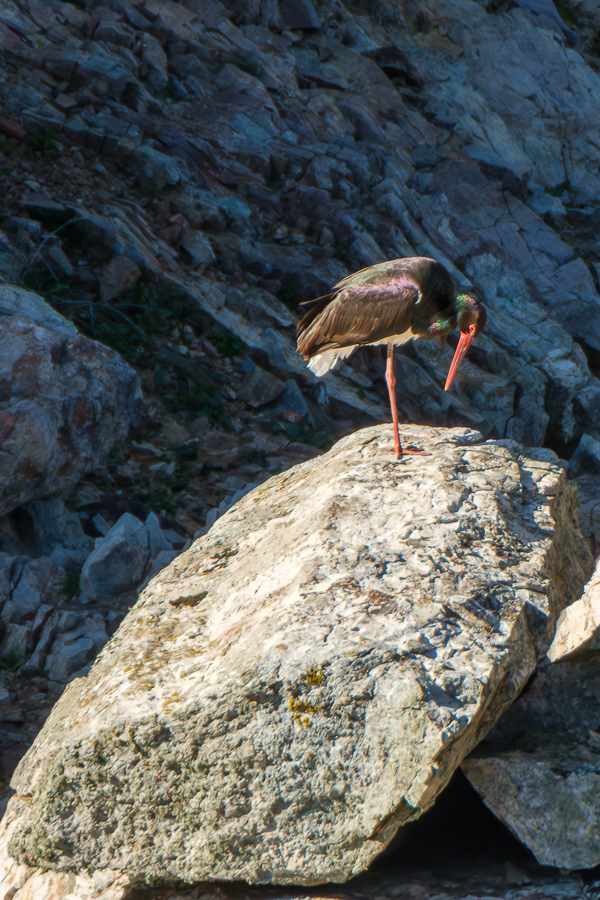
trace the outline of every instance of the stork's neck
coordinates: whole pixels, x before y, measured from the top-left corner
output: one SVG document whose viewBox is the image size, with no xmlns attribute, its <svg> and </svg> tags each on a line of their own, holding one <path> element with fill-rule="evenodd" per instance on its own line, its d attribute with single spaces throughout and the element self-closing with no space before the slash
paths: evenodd
<svg viewBox="0 0 600 900">
<path fill-rule="evenodd" d="M 427 329 L 427 334 L 432 337 L 444 337 L 456 328 L 457 320 L 457 316 L 453 314 L 449 316 L 438 315 L 431 323 Z"/>
<path fill-rule="evenodd" d="M 445 307 L 441 308 L 435 300 L 425 299 L 425 302 L 421 301 L 415 304 L 412 319 L 412 330 L 414 334 L 427 335 L 433 337 L 440 337 L 450 332 L 456 327 L 457 321 L 452 301 Z"/>
</svg>

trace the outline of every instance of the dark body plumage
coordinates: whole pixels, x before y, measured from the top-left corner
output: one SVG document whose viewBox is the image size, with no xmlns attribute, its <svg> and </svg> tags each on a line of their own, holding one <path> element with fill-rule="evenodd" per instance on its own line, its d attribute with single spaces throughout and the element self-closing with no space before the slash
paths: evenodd
<svg viewBox="0 0 600 900">
<path fill-rule="evenodd" d="M 361 345 L 387 344 L 386 380 L 390 398 L 396 456 L 400 459 L 403 453 L 398 432 L 398 415 L 394 366 L 394 346 L 418 338 L 430 339 L 436 337 L 442 340 L 458 325 L 460 336 L 444 388 L 449 391 L 472 342 L 484 329 L 486 322 L 486 311 L 478 300 L 465 294 L 457 295 L 455 282 L 449 272 L 436 260 L 423 257 L 411 257 L 378 264 L 349 276 L 336 285 L 330 294 L 304 305 L 308 307 L 298 324 L 298 349 L 316 375 L 323 375 Z M 406 452 L 422 453 L 416 448 L 407 448 Z"/>
<path fill-rule="evenodd" d="M 307 360 L 323 354 L 323 362 L 310 367 L 318 374 L 322 374 L 334 365 L 338 359 L 348 356 L 356 346 L 391 342 L 399 344 L 411 339 L 441 337 L 450 332 L 457 324 L 455 309 L 456 289 L 453 279 L 446 269 L 434 259 L 415 257 L 389 261 L 367 268 L 347 277 L 334 287 L 330 294 L 311 302 L 298 324 L 298 350 Z M 329 353 L 346 348 L 347 352 Z"/>
</svg>

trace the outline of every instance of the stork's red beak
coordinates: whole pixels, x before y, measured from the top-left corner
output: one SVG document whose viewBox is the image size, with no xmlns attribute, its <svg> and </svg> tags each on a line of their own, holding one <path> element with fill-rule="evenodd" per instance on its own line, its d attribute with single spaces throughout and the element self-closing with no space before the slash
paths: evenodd
<svg viewBox="0 0 600 900">
<path fill-rule="evenodd" d="M 449 391 L 457 375 L 460 366 L 475 336 L 475 326 L 472 324 L 466 332 L 462 332 L 448 374 L 444 390 Z"/>
</svg>

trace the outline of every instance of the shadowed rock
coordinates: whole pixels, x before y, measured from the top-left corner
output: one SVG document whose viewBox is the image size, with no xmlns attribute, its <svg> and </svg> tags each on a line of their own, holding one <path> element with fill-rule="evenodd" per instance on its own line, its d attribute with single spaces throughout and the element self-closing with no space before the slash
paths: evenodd
<svg viewBox="0 0 600 900">
<path fill-rule="evenodd" d="M 98 467 L 114 446 L 125 438 L 140 399 L 138 376 L 114 351 L 79 334 L 73 325 L 53 310 L 37 294 L 4 283 L 0 287 L 0 319 L 2 326 L 0 345 L 0 380 L 3 400 L 0 412 L 0 516 L 27 501 L 67 492 L 82 475 Z"/>
<path fill-rule="evenodd" d="M 503 717 L 487 740 L 463 762 L 463 770 L 490 809 L 534 854 L 541 864 L 568 869 L 592 868 L 600 864 L 600 735 L 597 730 L 600 719 L 600 686 L 599 653 L 588 650 L 585 658 L 546 667 L 537 673 L 531 686 Z"/>
</svg>

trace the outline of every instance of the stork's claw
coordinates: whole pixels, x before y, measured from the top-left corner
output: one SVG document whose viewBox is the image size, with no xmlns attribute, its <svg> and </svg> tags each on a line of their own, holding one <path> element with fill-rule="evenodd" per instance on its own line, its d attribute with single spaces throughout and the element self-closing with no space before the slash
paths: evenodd
<svg viewBox="0 0 600 900">
<path fill-rule="evenodd" d="M 403 447 L 401 450 L 399 456 L 397 452 L 397 458 L 400 459 L 405 455 L 424 456 L 428 456 L 433 455 L 425 451 L 415 447 L 410 446 L 408 447 Z M 394 452 L 397 448 L 388 448 L 390 452 Z"/>
</svg>

